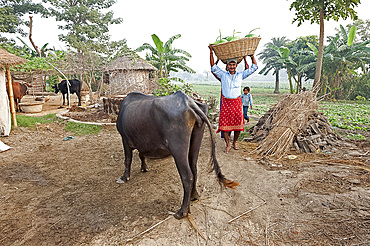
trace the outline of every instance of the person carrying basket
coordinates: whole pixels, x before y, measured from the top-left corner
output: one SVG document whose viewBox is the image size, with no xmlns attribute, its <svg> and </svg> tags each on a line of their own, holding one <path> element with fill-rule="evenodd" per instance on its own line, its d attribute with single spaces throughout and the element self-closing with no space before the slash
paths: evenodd
<svg viewBox="0 0 370 246">
<path fill-rule="evenodd" d="M 249 67 L 246 60 L 246 56 L 243 57 L 245 64 L 245 70 L 242 72 L 236 72 L 237 64 L 237 58 L 227 59 L 227 71 L 222 70 L 214 61 L 213 52 L 213 48 L 210 44 L 209 48 L 210 50 L 210 63 L 213 74 L 219 78 L 221 82 L 221 106 L 217 133 L 221 131 L 227 134 L 223 134 L 226 145 L 225 153 L 229 152 L 231 148 L 229 137 L 229 132 L 234 131 L 234 137 L 232 147 L 235 149 L 239 149 L 236 142 L 240 134 L 240 132 L 244 130 L 244 122 L 242 101 L 240 96 L 242 80 L 246 78 L 258 69 L 257 63 L 254 55 L 250 55 L 253 64 Z"/>
</svg>

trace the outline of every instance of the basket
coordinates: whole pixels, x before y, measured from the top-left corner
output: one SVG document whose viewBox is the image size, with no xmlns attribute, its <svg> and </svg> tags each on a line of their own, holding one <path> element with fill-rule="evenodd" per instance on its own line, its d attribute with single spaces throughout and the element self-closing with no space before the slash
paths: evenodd
<svg viewBox="0 0 370 246">
<path fill-rule="evenodd" d="M 242 61 L 244 56 L 252 55 L 254 54 L 261 39 L 260 37 L 246 37 L 237 40 L 219 44 L 214 45 L 210 45 L 212 46 L 215 53 L 219 60 L 226 64 L 228 59 L 235 58 L 237 58 L 237 63 L 241 62 Z"/>
</svg>

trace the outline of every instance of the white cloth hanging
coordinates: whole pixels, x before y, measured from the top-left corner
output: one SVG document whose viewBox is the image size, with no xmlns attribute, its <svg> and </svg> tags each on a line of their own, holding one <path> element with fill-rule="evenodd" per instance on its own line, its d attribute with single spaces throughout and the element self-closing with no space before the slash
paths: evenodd
<svg viewBox="0 0 370 246">
<path fill-rule="evenodd" d="M 10 111 L 9 100 L 6 89 L 5 72 L 1 66 L 0 68 L 0 136 L 9 136 L 11 129 L 11 116 Z"/>
</svg>

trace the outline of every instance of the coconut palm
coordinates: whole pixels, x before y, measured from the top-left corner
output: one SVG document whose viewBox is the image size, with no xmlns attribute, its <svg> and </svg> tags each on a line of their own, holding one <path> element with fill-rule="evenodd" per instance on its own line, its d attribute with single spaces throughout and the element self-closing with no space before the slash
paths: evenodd
<svg viewBox="0 0 370 246">
<path fill-rule="evenodd" d="M 178 72 L 178 69 L 192 73 L 196 72 L 185 64 L 192 57 L 189 53 L 183 50 L 179 49 L 173 49 L 172 46 L 173 41 L 181 37 L 180 33 L 172 37 L 165 43 L 160 40 L 157 35 L 153 34 L 152 39 L 155 45 L 155 47 L 147 43 L 145 43 L 141 46 L 136 49 L 136 52 L 140 52 L 145 50 L 149 50 L 151 52 L 146 54 L 146 60 L 158 69 L 160 79 L 161 78 L 168 78 L 170 71 Z"/>
<path fill-rule="evenodd" d="M 315 66 L 312 66 L 312 62 L 316 64 L 317 56 L 312 55 L 312 50 L 309 48 L 308 43 L 318 48 L 318 41 L 317 36 L 305 36 L 298 38 L 292 42 L 288 43 L 286 47 L 290 49 L 290 55 L 294 61 L 298 66 L 292 66 L 291 71 L 294 79 L 297 85 L 296 88 L 296 93 L 302 90 L 302 80 L 314 79 L 315 73 Z"/>
<path fill-rule="evenodd" d="M 279 93 L 279 72 L 283 67 L 284 69 L 284 64 L 280 62 L 280 56 L 278 52 L 274 49 L 269 48 L 271 45 L 276 47 L 279 48 L 285 46 L 289 41 L 284 35 L 283 37 L 273 38 L 272 37 L 272 42 L 267 43 L 264 45 L 265 49 L 263 50 L 258 55 L 265 65 L 265 67 L 258 73 L 266 75 L 271 71 L 273 71 L 273 75 L 275 75 L 275 88 L 274 93 Z"/>
</svg>

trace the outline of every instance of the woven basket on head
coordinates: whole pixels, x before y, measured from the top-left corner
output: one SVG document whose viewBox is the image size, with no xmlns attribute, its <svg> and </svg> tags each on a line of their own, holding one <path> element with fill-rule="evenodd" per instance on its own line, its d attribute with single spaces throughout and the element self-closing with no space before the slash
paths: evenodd
<svg viewBox="0 0 370 246">
<path fill-rule="evenodd" d="M 212 46 L 215 53 L 219 60 L 226 64 L 228 59 L 235 58 L 237 58 L 238 63 L 242 61 L 244 56 L 252 55 L 254 54 L 261 39 L 260 37 L 245 37 L 247 38 L 242 38 L 237 40 L 219 44 L 213 45 Z"/>
</svg>

